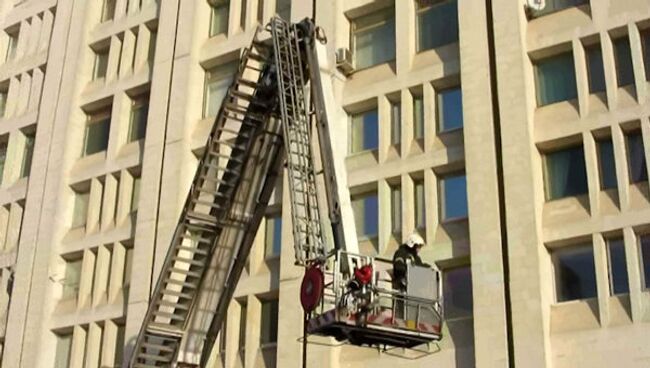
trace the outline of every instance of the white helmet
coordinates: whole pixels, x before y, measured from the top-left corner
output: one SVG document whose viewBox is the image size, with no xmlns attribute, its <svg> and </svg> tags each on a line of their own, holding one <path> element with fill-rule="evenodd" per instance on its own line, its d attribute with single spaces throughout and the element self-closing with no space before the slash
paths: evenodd
<svg viewBox="0 0 650 368">
<path fill-rule="evenodd" d="M 409 236 L 406 242 L 407 247 L 412 248 L 416 247 L 417 246 L 424 246 L 425 244 L 424 240 L 419 234 L 414 232 L 410 235 Z"/>
</svg>

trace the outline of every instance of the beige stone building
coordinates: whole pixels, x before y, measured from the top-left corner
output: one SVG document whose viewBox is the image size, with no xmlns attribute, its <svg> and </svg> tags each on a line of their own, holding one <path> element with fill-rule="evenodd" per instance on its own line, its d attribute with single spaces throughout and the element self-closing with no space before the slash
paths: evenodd
<svg viewBox="0 0 650 368">
<path fill-rule="evenodd" d="M 329 59 L 333 66 L 337 49 L 351 50 L 347 68 L 328 69 L 340 114 L 331 117 L 334 151 L 343 154 L 360 252 L 389 257 L 409 233 L 417 231 L 426 238 L 425 260 L 442 268 L 446 319 L 443 340 L 423 357 L 349 346 L 309 345 L 309 367 L 611 367 L 649 367 L 650 363 L 650 197 L 647 163 L 650 159 L 650 2 L 646 0 L 547 0 L 543 11 L 524 6 L 524 0 L 316 0 L 316 21 L 327 33 Z M 257 27 L 276 13 L 296 21 L 313 15 L 312 0 L 0 0 L 0 354 L 2 367 L 118 367 L 128 359 L 208 133 L 243 48 L 249 44 Z M 287 193 L 279 182 L 212 355 L 214 367 L 300 367 L 302 314 L 298 296 L 302 270 L 294 265 Z"/>
</svg>

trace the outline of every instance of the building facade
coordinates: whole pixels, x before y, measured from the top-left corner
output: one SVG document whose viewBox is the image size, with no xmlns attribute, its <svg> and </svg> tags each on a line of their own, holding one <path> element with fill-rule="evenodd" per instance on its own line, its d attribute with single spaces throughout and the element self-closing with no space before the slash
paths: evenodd
<svg viewBox="0 0 650 368">
<path fill-rule="evenodd" d="M 522 1 L 426 0 L 316 0 L 314 9 L 311 1 L 269 0 L 1 0 L 0 5 L 1 42 L 0 89 L 0 345 L 1 367 L 117 367 L 127 363 L 207 136 L 243 49 L 248 46 L 257 28 L 276 13 L 296 21 L 313 15 L 326 34 L 332 93 L 341 110 L 331 117 L 334 151 L 344 155 L 350 199 L 361 253 L 388 257 L 413 230 L 427 239 L 422 258 L 443 270 L 445 321 L 443 340 L 424 353 L 367 349 L 320 340 L 308 347 L 308 367 L 389 367 L 397 365 L 456 367 L 603 367 L 607 366 L 644 367 L 650 365 L 650 211 L 647 163 L 650 159 L 650 3 L 646 0 L 547 0 L 543 11 L 526 7 Z M 210 361 L 213 367 L 301 367 L 302 312 L 298 296 L 303 270 L 294 264 L 286 178 L 279 181 Z M 350 49 L 349 74 L 333 66 L 337 49 Z"/>
</svg>

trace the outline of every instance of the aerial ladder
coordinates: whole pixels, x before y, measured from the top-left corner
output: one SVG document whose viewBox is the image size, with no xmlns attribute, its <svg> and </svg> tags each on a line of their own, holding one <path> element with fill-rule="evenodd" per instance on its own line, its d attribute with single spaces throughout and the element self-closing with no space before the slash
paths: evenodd
<svg viewBox="0 0 650 368">
<path fill-rule="evenodd" d="M 297 265 L 305 267 L 300 299 L 305 315 L 305 335 L 327 336 L 357 345 L 404 347 L 408 348 L 440 340 L 442 319 L 440 277 L 438 272 L 420 267 L 409 267 L 407 292 L 394 291 L 390 284 L 391 264 L 389 260 L 352 253 L 347 251 L 327 116 L 319 64 L 319 42 L 325 42 L 324 34 L 309 18 L 294 24 L 275 16 L 264 29 L 258 29 L 250 46 L 243 51 L 237 73 L 225 97 L 209 136 L 177 225 L 131 356 L 130 367 L 206 366 L 208 360 L 278 177 L 286 167 L 291 205 L 292 232 Z"/>
</svg>

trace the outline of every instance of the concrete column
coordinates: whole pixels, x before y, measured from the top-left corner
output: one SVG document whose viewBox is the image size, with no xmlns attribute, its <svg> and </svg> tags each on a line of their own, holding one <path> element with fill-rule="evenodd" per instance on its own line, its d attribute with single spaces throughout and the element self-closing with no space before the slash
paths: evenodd
<svg viewBox="0 0 650 368">
<path fill-rule="evenodd" d="M 602 235 L 597 233 L 592 235 L 596 281 L 598 305 L 598 318 L 601 326 L 607 326 L 610 320 L 609 297 L 610 297 L 609 278 L 608 255 L 607 244 Z"/>
<path fill-rule="evenodd" d="M 85 361 L 84 368 L 98 368 L 99 364 L 100 356 L 99 357 L 102 344 L 101 337 L 102 339 L 102 327 L 95 323 L 90 323 L 88 329 L 86 344 Z"/>
<path fill-rule="evenodd" d="M 104 179 L 104 191 L 103 206 L 101 222 L 101 227 L 104 229 L 115 228 L 115 218 L 117 206 L 119 185 L 119 180 L 113 174 L 107 174 Z"/>
<path fill-rule="evenodd" d="M 409 155 L 412 146 L 414 142 L 413 102 L 413 99 L 411 93 L 408 89 L 401 90 L 401 110 L 402 116 L 401 123 L 401 156 L 405 157 Z"/>
<path fill-rule="evenodd" d="M 7 231 L 9 228 L 10 209 L 10 205 L 6 205 L 4 206 L 0 206 L 0 252 L 4 252 L 8 245 L 7 241 L 8 237 Z"/>
<path fill-rule="evenodd" d="M 51 38 L 53 29 L 54 17 L 53 13 L 49 9 L 43 13 L 42 18 L 41 30 L 38 43 L 38 52 L 48 50 L 50 45 L 49 42 Z"/>
<path fill-rule="evenodd" d="M 112 303 L 119 299 L 121 295 L 123 284 L 123 279 L 125 264 L 126 248 L 120 243 L 115 243 L 112 250 L 111 267 L 111 272 L 109 276 L 108 302 Z"/>
<path fill-rule="evenodd" d="M 26 55 L 34 55 L 38 49 L 38 45 L 41 31 L 42 24 L 42 20 L 39 15 L 35 15 L 31 17 L 31 26 L 30 28 L 27 42 Z"/>
<path fill-rule="evenodd" d="M 636 24 L 632 23 L 627 24 L 632 59 L 637 99 L 639 104 L 644 104 L 647 99 L 647 86 L 643 56 L 643 50 L 639 30 Z"/>
<path fill-rule="evenodd" d="M 414 187 L 412 178 L 407 174 L 403 174 L 401 177 L 402 199 L 402 232 L 406 238 L 415 228 L 415 220 L 414 216 L 415 210 L 415 206 Z"/>
<path fill-rule="evenodd" d="M 122 40 L 116 35 L 111 37 L 110 42 L 109 50 L 108 63 L 106 75 L 106 83 L 114 81 L 118 79 L 118 73 L 120 66 L 120 58 L 122 50 Z"/>
<path fill-rule="evenodd" d="M 619 125 L 612 126 L 611 135 L 615 160 L 617 184 L 619 203 L 622 212 L 628 211 L 630 205 L 629 200 L 629 182 L 626 144 L 624 135 Z"/>
<path fill-rule="evenodd" d="M 422 95 L 424 107 L 424 142 L 425 152 L 431 152 L 437 135 L 437 125 L 436 106 L 437 104 L 436 91 L 431 83 L 425 83 L 422 88 Z"/>
<path fill-rule="evenodd" d="M 23 19 L 20 24 L 20 29 L 18 38 L 18 42 L 16 50 L 16 55 L 14 61 L 20 60 L 26 56 L 29 40 L 30 30 L 31 26 L 27 20 L 28 19 Z"/>
<path fill-rule="evenodd" d="M 16 109 L 14 112 L 14 116 L 19 116 L 24 114 L 26 110 L 28 105 L 32 79 L 30 73 L 22 73 L 20 77 L 20 88 L 16 105 Z"/>
<path fill-rule="evenodd" d="M 573 39 L 572 44 L 574 63 L 576 74 L 576 84 L 578 96 L 579 114 L 583 117 L 587 116 L 589 109 L 589 98 L 590 94 L 589 89 L 589 82 L 585 51 L 583 44 L 579 39 Z"/>
<path fill-rule="evenodd" d="M 108 291 L 109 279 L 109 274 L 111 263 L 111 251 L 106 246 L 102 245 L 97 248 L 97 256 L 94 273 L 94 280 L 92 300 L 92 305 L 95 306 L 102 304 L 106 304 Z"/>
<path fill-rule="evenodd" d="M 412 21 L 398 21 L 402 19 L 415 19 L 415 1 L 395 1 L 395 14 L 396 20 L 395 24 L 396 40 L 410 40 L 407 42 L 402 42 L 396 41 L 396 71 L 398 75 L 405 74 L 410 70 L 415 52 L 415 23 Z"/>
<path fill-rule="evenodd" d="M 386 180 L 379 180 L 377 184 L 378 206 L 378 250 L 378 255 L 383 255 L 389 243 L 392 234 L 391 213 L 391 189 Z"/>
<path fill-rule="evenodd" d="M 117 338 L 118 327 L 115 322 L 111 320 L 107 320 L 104 324 L 102 340 L 101 341 L 101 346 L 100 367 L 113 367 L 115 364 L 115 357 L 117 348 L 116 344 L 118 343 Z"/>
<path fill-rule="evenodd" d="M 134 60 L 136 51 L 137 33 L 135 33 L 131 30 L 124 32 L 124 36 L 122 48 L 122 52 L 120 74 L 121 78 L 133 73 Z"/>
<path fill-rule="evenodd" d="M 96 254 L 87 248 L 84 253 L 82 264 L 82 268 L 79 285 L 78 306 L 81 309 L 90 307 L 93 287 L 93 274 L 95 270 Z"/>
<path fill-rule="evenodd" d="M 44 80 L 45 78 L 43 70 L 38 68 L 32 70 L 32 78 L 30 92 L 28 100 L 29 104 L 27 108 L 27 112 L 37 111 L 40 105 L 43 86 Z"/>
<path fill-rule="evenodd" d="M 603 64 L 604 74 L 606 86 L 607 104 L 611 107 L 617 106 L 618 87 L 615 63 L 613 45 L 610 37 L 607 32 L 600 32 L 601 49 Z"/>
<path fill-rule="evenodd" d="M 102 211 L 103 201 L 104 184 L 97 178 L 92 178 L 90 185 L 90 191 L 88 203 L 86 230 L 87 233 L 92 233 L 100 231 L 100 218 Z"/>
<path fill-rule="evenodd" d="M 431 169 L 424 170 L 424 181 L 425 199 L 426 217 L 425 221 L 426 227 L 426 235 L 425 240 L 430 246 L 435 238 L 439 223 L 439 213 L 438 209 L 440 204 L 438 182 L 436 175 Z"/>
<path fill-rule="evenodd" d="M 644 316 L 644 306 L 643 285 L 641 285 L 642 273 L 643 272 L 640 267 L 639 250 L 639 239 L 633 228 L 623 228 L 624 243 L 629 286 L 630 303 L 632 318 L 633 322 L 637 323 L 643 320 Z"/>
<path fill-rule="evenodd" d="M 641 118 L 641 127 L 643 143 L 644 150 L 645 156 L 645 161 L 646 163 L 650 162 L 650 119 L 646 116 Z M 646 169 L 650 174 L 650 165 L 646 165 Z"/>
<path fill-rule="evenodd" d="M 20 231 L 22 223 L 23 215 L 23 206 L 17 202 L 11 203 L 11 211 L 9 217 L 9 223 L 7 229 L 6 241 L 5 246 L 5 251 L 10 251 L 16 249 L 18 245 L 20 238 Z"/>
<path fill-rule="evenodd" d="M 377 104 L 378 116 L 378 135 L 379 139 L 378 144 L 378 160 L 380 164 L 386 162 L 388 151 L 390 150 L 391 142 L 391 106 L 390 102 L 386 96 L 383 95 L 378 98 Z"/>
<path fill-rule="evenodd" d="M 131 201 L 133 186 L 133 177 L 131 173 L 127 170 L 122 170 L 120 176 L 119 180 L 119 184 L 117 188 L 118 191 L 116 201 L 117 199 L 116 215 L 115 213 L 116 219 L 116 225 L 122 224 L 128 217 L 130 213 Z"/>
<path fill-rule="evenodd" d="M 584 132 L 582 137 L 583 139 L 583 149 L 584 153 L 587 177 L 590 209 L 589 208 L 591 214 L 598 214 L 600 211 L 600 186 L 598 162 L 598 157 L 596 143 L 593 136 L 590 132 Z"/>
<path fill-rule="evenodd" d="M 87 330 L 78 325 L 73 327 L 73 335 L 71 351 L 70 353 L 69 368 L 84 368 L 84 354 L 86 346 Z"/>
</svg>

